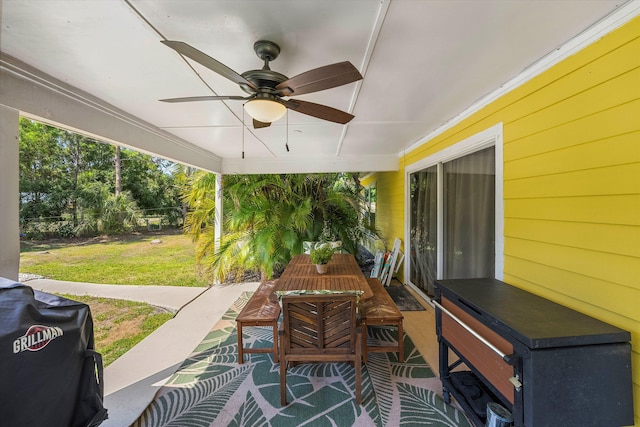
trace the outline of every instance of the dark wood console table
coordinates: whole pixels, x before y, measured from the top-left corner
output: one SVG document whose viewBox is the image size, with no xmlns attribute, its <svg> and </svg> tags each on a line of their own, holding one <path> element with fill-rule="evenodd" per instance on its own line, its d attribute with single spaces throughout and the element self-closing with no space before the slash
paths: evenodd
<svg viewBox="0 0 640 427">
<path fill-rule="evenodd" d="M 458 380 L 463 375 L 472 375 L 494 400 L 512 412 L 515 426 L 539 427 L 552 426 L 621 426 L 634 424 L 631 368 L 630 333 L 608 324 L 495 279 L 457 279 L 436 281 L 436 327 L 439 344 L 440 372 L 446 401 L 453 395 L 477 426 L 484 426 L 486 420 L 473 410 L 469 397 L 464 394 Z M 471 371 L 462 373 L 451 372 L 464 365 Z M 457 356 L 457 360 L 449 363 L 450 351 Z"/>
</svg>

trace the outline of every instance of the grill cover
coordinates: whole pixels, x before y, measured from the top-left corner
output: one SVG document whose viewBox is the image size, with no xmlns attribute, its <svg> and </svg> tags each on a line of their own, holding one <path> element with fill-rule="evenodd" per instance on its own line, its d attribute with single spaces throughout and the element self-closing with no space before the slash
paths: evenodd
<svg viewBox="0 0 640 427">
<path fill-rule="evenodd" d="M 88 427 L 98 425 L 107 418 L 107 412 L 103 405 L 102 358 L 94 349 L 93 324 L 89 306 L 80 302 L 33 290 L 31 287 L 0 277 L 0 389 L 2 397 L 0 401 L 0 416 L 3 425 L 12 426 Z"/>
</svg>

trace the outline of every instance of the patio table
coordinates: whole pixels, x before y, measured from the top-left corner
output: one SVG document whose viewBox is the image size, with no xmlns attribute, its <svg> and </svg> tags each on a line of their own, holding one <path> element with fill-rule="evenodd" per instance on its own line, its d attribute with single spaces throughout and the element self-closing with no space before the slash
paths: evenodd
<svg viewBox="0 0 640 427">
<path fill-rule="evenodd" d="M 310 263 L 310 256 L 306 254 L 294 256 L 277 282 L 274 291 L 295 291 L 306 290 L 317 291 L 321 290 L 340 291 L 363 291 L 362 299 L 372 298 L 373 293 L 353 255 L 349 254 L 334 254 L 328 265 L 328 271 L 324 274 L 317 273 L 315 265 Z"/>
<path fill-rule="evenodd" d="M 329 264 L 333 265 L 336 264 L 353 264 L 354 262 L 357 268 L 357 263 L 354 256 L 350 254 L 334 253 Z M 287 269 L 289 269 L 289 266 L 300 264 L 314 265 L 310 261 L 310 254 L 301 254 L 293 257 L 288 264 Z M 358 266 L 358 271 L 361 271 Z"/>
</svg>

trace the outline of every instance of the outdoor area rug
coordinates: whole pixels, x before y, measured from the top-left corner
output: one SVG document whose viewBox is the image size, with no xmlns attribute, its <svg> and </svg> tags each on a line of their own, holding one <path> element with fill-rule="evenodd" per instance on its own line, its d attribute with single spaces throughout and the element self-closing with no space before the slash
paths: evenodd
<svg viewBox="0 0 640 427">
<path fill-rule="evenodd" d="M 235 318 L 252 294 L 244 292 L 179 369 L 158 392 L 154 400 L 133 425 L 137 427 L 190 426 L 401 426 L 427 425 L 434 426 L 470 426 L 462 412 L 444 403 L 436 393 L 439 383 L 409 337 L 405 336 L 405 363 L 399 363 L 395 353 L 371 353 L 367 365 L 363 365 L 362 386 L 362 406 L 355 404 L 355 370 L 347 363 L 300 364 L 287 370 L 288 406 L 281 407 L 279 392 L 279 365 L 273 363 L 272 355 L 265 353 L 247 355 L 247 361 L 241 365 L 237 363 L 237 342 Z M 245 342 L 252 347 L 271 347 L 272 333 L 268 328 L 247 327 Z M 369 337 L 372 343 L 393 340 L 393 331 L 383 328 L 373 328 L 374 333 Z"/>
<path fill-rule="evenodd" d="M 421 311 L 426 310 L 422 304 L 414 297 L 406 287 L 406 285 L 392 285 L 384 287 L 385 288 L 393 300 L 401 311 Z"/>
</svg>

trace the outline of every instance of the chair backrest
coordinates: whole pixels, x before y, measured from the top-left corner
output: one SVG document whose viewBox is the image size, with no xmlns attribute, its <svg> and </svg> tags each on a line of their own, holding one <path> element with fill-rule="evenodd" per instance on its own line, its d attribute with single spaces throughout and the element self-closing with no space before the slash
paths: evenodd
<svg viewBox="0 0 640 427">
<path fill-rule="evenodd" d="M 303 241 L 303 254 L 310 254 L 312 249 L 326 245 L 334 249 L 336 253 L 340 253 L 342 246 L 342 241 L 321 242 L 313 241 Z"/>
<path fill-rule="evenodd" d="M 325 295 L 291 295 L 282 297 L 283 326 L 284 338 L 281 343 L 285 354 L 318 355 L 317 361 L 323 361 L 322 355 L 335 356 L 342 354 L 354 354 L 356 350 L 357 306 L 357 296 L 350 294 L 329 294 Z"/>
</svg>

